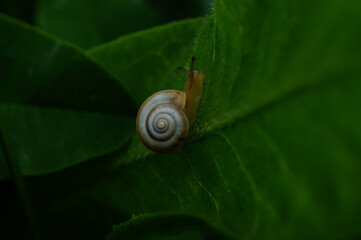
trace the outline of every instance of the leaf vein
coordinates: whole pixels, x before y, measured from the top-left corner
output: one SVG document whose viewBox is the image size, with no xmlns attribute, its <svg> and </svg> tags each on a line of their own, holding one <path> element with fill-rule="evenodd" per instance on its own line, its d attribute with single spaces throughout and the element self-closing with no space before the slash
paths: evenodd
<svg viewBox="0 0 361 240">
<path fill-rule="evenodd" d="M 189 158 L 184 154 L 183 155 L 190 167 L 192 171 L 193 176 L 196 182 L 202 190 L 206 192 L 206 193 L 209 197 L 212 202 L 213 202 L 215 207 L 217 219 L 218 218 L 219 220 L 220 216 L 219 205 L 217 200 L 214 196 L 203 184 L 196 175 L 195 172 L 194 167 L 191 162 Z"/>
<path fill-rule="evenodd" d="M 183 211 L 185 208 L 180 194 L 175 191 L 169 186 L 166 183 L 166 182 L 153 166 L 148 162 L 148 164 L 147 164 L 149 168 L 155 177 L 170 191 L 170 193 L 174 195 L 177 199 Z"/>
<path fill-rule="evenodd" d="M 212 153 L 211 152 L 207 144 L 205 143 L 204 142 L 205 148 L 208 152 L 210 157 L 211 157 L 215 164 L 217 171 L 219 172 L 220 178 L 225 186 L 227 190 L 227 192 L 230 192 L 229 184 L 227 180 L 225 180 L 224 176 L 216 159 Z"/>
</svg>

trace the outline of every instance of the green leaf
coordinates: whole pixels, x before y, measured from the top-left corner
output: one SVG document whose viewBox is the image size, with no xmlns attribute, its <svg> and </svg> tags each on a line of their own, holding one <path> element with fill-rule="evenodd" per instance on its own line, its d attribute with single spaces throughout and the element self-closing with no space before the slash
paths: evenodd
<svg viewBox="0 0 361 240">
<path fill-rule="evenodd" d="M 188 142 L 181 151 L 170 154 L 130 155 L 128 161 L 140 160 L 135 164 L 114 169 L 88 184 L 74 183 L 73 179 L 64 178 L 63 174 L 39 180 L 51 180 L 51 188 L 56 194 L 44 197 L 40 191 L 35 196 L 44 208 L 40 215 L 45 219 L 49 219 L 57 213 L 73 207 L 70 199 L 91 199 L 109 208 L 128 216 L 164 212 L 171 214 L 183 213 L 200 217 L 214 226 L 224 229 L 237 239 L 357 239 L 361 234 L 359 217 L 361 213 L 360 169 L 361 111 L 359 106 L 361 86 L 360 50 L 361 34 L 358 28 L 361 24 L 360 3 L 352 0 L 292 1 L 279 0 L 270 2 L 240 0 L 217 0 L 212 14 L 206 21 L 198 35 L 193 54 L 198 58 L 197 67 L 205 70 L 206 82 L 197 124 L 194 129 L 196 140 Z M 137 78 L 137 85 L 141 87 L 155 81 L 151 78 Z M 37 182 L 32 187 L 42 189 L 44 184 Z M 136 101 L 144 97 L 143 88 Z M 72 188 L 71 195 L 66 192 L 70 184 Z M 50 222 L 47 229 L 57 229 Z"/>
<path fill-rule="evenodd" d="M 200 69 L 204 66 L 207 79 L 203 99 L 203 105 L 200 109 L 199 118 L 201 131 L 208 131 L 236 121 L 264 106 L 306 88 L 321 84 L 330 80 L 330 76 L 357 71 L 357 63 L 358 55 L 354 53 L 359 35 L 356 31 L 358 25 L 353 22 L 361 22 L 354 10 L 360 5 L 350 2 L 344 3 L 337 0 L 331 1 L 321 1 L 309 8 L 309 2 L 301 2 L 287 3 L 283 1 L 276 1 L 263 5 L 259 3 L 252 4 L 247 1 L 217 1 L 214 13 L 208 20 L 208 24 L 200 35 L 196 44 L 194 55 L 198 56 Z"/>
<path fill-rule="evenodd" d="M 361 87 L 359 77 L 349 78 L 347 84 L 338 81 L 316 88 L 303 91 L 255 114 L 214 134 L 186 146 L 182 152 L 165 155 L 152 155 L 135 165 L 128 166 L 101 177 L 98 181 L 76 187 L 74 192 L 74 180 L 67 179 L 57 186 L 59 179 L 50 182 L 54 192 L 60 188 L 64 190 L 46 199 L 41 199 L 43 207 L 49 200 L 52 204 L 44 210 L 44 220 L 57 213 L 72 208 L 72 199 L 91 199 L 107 207 L 97 211 L 102 214 L 106 211 L 120 211 L 129 215 L 163 212 L 182 212 L 199 216 L 232 233 L 235 239 L 249 238 L 266 239 L 275 236 L 279 239 L 352 239 L 360 234 L 360 222 L 357 220 L 361 212 L 360 202 L 361 196 L 359 185 L 361 178 L 359 172 L 361 165 L 359 160 L 360 152 L 358 147 L 360 130 L 348 126 L 357 126 L 361 120 L 360 110 L 355 114 L 355 109 L 352 104 L 361 100 L 357 93 Z M 63 195 L 68 191 L 67 181 L 72 185 L 73 191 L 65 207 Z M 344 122 L 344 116 L 355 115 L 356 118 Z M 56 226 L 47 226 L 47 229 L 56 229 Z M 335 111 L 341 115 L 335 116 Z M 45 197 L 39 193 L 39 197 Z"/>
<path fill-rule="evenodd" d="M 71 166 L 80 162 L 118 150 L 124 146 L 134 134 L 134 119 L 126 116 L 64 110 L 40 107 L 6 104 L 0 106 L 0 120 L 4 134 L 14 149 L 12 149 L 12 156 L 19 161 L 23 174 L 30 175 L 53 172 Z"/>
<path fill-rule="evenodd" d="M 128 239 L 175 239 L 179 240 L 184 239 L 230 239 L 226 234 L 222 232 L 200 219 L 190 215 L 178 214 L 166 214 L 161 213 L 157 214 L 154 214 L 138 216 L 134 217 L 130 220 L 115 227 L 112 232 L 108 237 L 107 240 Z"/>
<path fill-rule="evenodd" d="M 103 154 L 120 149 L 129 141 L 134 132 L 133 119 L 136 109 L 134 104 L 129 96 L 120 84 L 83 52 L 75 47 L 46 34 L 39 30 L 14 20 L 1 14 L 0 21 L 0 68 L 1 75 L 0 86 L 0 125 L 9 148 L 9 154 L 14 161 L 18 161 L 23 174 L 36 174 L 49 172 L 61 169 Z M 7 176 L 3 172 L 1 178 Z"/>
<path fill-rule="evenodd" d="M 63 0 L 41 0 L 38 4 L 37 15 L 36 17 L 38 25 L 47 31 L 76 44 L 82 47 L 87 48 L 92 47 L 104 42 L 108 41 L 125 34 L 144 29 L 163 23 L 159 11 L 148 1 L 144 0 L 110 1 L 94 0 L 90 1 L 84 0 L 79 1 Z"/>
<path fill-rule="evenodd" d="M 198 28 L 202 23 L 202 19 L 191 19 L 172 23 L 126 36 L 89 50 L 88 53 L 104 65 L 104 67 L 118 79 L 131 95 L 139 107 L 145 99 L 155 92 L 166 89 L 182 89 L 185 82 L 185 76 L 181 71 L 177 70 L 177 66 L 184 64 L 187 57 L 190 53 L 192 44 Z"/>
</svg>

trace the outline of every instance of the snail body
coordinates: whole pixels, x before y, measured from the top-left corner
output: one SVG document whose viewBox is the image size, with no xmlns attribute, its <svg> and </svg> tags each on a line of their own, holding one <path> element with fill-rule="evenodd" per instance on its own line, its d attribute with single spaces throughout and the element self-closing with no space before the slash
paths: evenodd
<svg viewBox="0 0 361 240">
<path fill-rule="evenodd" d="M 181 67 L 179 68 L 187 73 L 187 78 L 184 91 L 172 90 L 163 90 L 152 95 L 143 103 L 138 112 L 136 124 L 137 134 L 145 146 L 149 149 L 156 152 L 170 152 L 175 150 L 181 146 L 185 141 L 188 135 L 189 129 L 194 122 L 200 99 L 202 93 L 204 76 L 202 71 L 193 70 L 195 58 L 193 56 L 189 71 Z"/>
</svg>

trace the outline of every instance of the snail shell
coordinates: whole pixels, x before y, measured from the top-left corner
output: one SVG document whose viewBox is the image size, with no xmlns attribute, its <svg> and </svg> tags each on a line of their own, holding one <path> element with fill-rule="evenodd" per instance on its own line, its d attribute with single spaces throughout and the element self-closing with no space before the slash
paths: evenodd
<svg viewBox="0 0 361 240">
<path fill-rule="evenodd" d="M 139 109 L 136 123 L 137 133 L 144 145 L 151 150 L 164 153 L 173 151 L 183 144 L 187 137 L 189 128 L 191 127 L 195 119 L 203 87 L 203 82 L 204 76 L 202 71 L 193 70 L 195 59 L 193 56 L 192 59 L 189 70 L 179 67 L 183 71 L 187 73 L 187 79 L 184 91 L 172 90 L 166 90 L 155 93 L 146 100 Z"/>
<path fill-rule="evenodd" d="M 184 110 L 186 102 L 186 96 L 185 92 L 174 90 L 165 90 L 156 93 L 149 97 L 142 105 L 138 113 L 136 126 L 137 128 L 137 132 L 144 145 L 150 149 L 157 152 L 169 152 L 174 150 L 183 144 L 188 134 L 189 122 Z"/>
</svg>

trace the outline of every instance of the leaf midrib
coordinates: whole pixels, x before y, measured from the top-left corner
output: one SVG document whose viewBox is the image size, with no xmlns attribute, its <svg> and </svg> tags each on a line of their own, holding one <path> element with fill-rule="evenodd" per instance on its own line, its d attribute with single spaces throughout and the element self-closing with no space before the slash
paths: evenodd
<svg viewBox="0 0 361 240">
<path fill-rule="evenodd" d="M 255 115 L 272 108 L 278 105 L 293 99 L 310 91 L 340 82 L 338 79 L 327 80 L 324 76 L 318 80 L 312 81 L 305 81 L 305 84 L 301 84 L 291 88 L 278 95 L 271 98 L 266 99 L 262 102 L 253 106 L 253 107 L 246 111 L 229 111 L 222 115 L 223 122 L 218 119 L 205 127 L 201 130 L 205 133 L 211 133 L 226 127 L 230 126 L 236 122 L 249 118 Z"/>
</svg>

